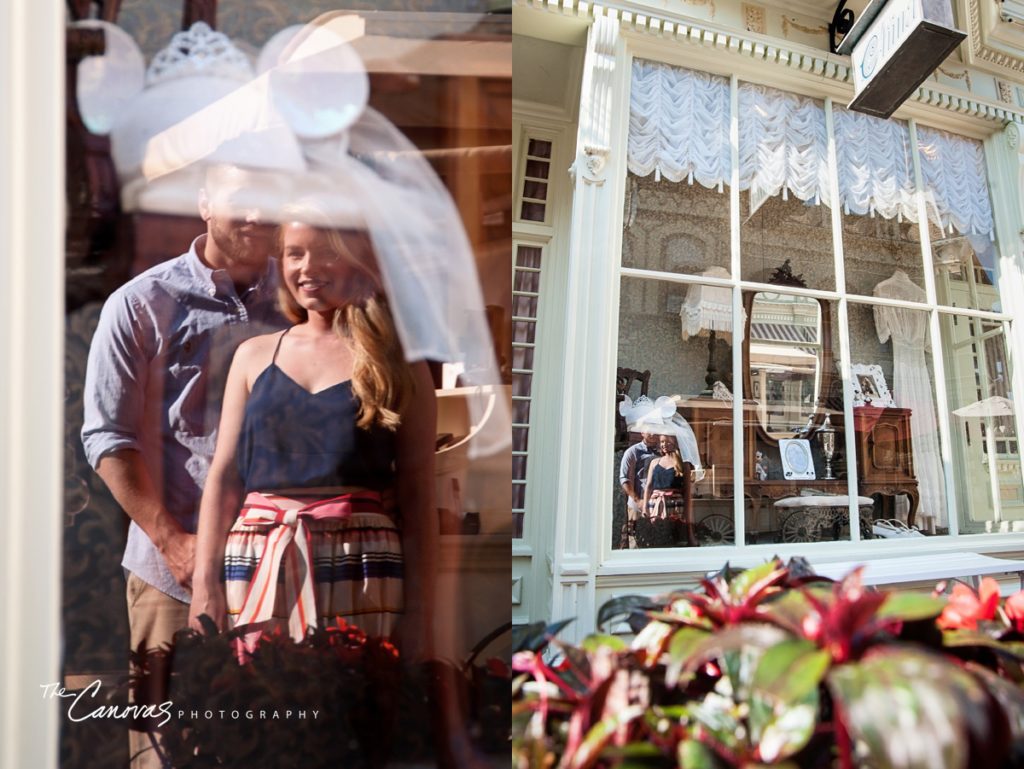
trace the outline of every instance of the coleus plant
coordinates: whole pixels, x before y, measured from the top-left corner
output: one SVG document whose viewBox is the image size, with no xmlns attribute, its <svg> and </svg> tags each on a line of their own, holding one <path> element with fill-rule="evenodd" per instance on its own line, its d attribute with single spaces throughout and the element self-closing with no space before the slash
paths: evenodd
<svg viewBox="0 0 1024 769">
<path fill-rule="evenodd" d="M 821 769 L 945 769 L 1024 766 L 1024 591 L 1001 602 L 996 582 L 984 579 L 977 592 L 958 582 L 950 595 L 874 591 L 863 586 L 859 569 L 835 584 L 809 573 L 798 564 L 776 560 L 736 574 L 728 568 L 703 583 L 703 591 L 674 593 L 655 603 L 643 597 L 620 598 L 601 608 L 599 625 L 628 614 L 636 634 L 630 644 L 617 635 L 591 635 L 577 648 L 553 637 L 562 626 L 533 625 L 522 633 L 513 665 L 518 674 L 513 683 L 513 758 L 516 769 L 564 769 L 666 767 L 713 769 L 773 767 Z"/>
</svg>

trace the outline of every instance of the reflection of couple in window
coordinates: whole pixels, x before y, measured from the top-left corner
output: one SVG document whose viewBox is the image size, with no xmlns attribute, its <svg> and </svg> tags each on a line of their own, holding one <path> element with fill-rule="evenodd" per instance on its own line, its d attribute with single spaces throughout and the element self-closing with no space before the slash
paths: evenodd
<svg viewBox="0 0 1024 769">
<path fill-rule="evenodd" d="M 92 343 L 85 387 L 84 442 L 87 456 L 132 522 L 124 559 L 132 650 L 146 652 L 169 646 L 176 631 L 206 615 L 221 629 L 239 624 L 288 630 L 295 640 L 342 617 L 374 636 L 396 636 L 405 660 L 432 658 L 434 591 L 439 529 L 434 503 L 436 407 L 433 381 L 425 360 L 465 362 L 467 382 L 494 382 L 493 356 L 485 327 L 465 322 L 484 315 L 473 258 L 453 202 L 424 158 L 384 117 L 354 101 L 332 139 L 303 143 L 283 124 L 277 133 L 232 134 L 246 120 L 221 101 L 203 107 L 204 123 L 177 124 L 148 140 L 140 151 L 154 176 L 199 171 L 199 209 L 207 229 L 185 253 L 142 273 L 109 297 Z M 156 765 L 159 740 L 138 734 L 131 741 L 133 766 Z M 135 702 L 155 704 L 167 699 L 165 671 L 149 672 L 150 691 L 134 691 Z M 225 383 L 217 376 L 235 352 Z M 274 309 L 275 291 L 290 328 Z M 289 152 L 303 156 L 289 166 Z"/>
<path fill-rule="evenodd" d="M 630 425 L 630 431 L 641 431 L 642 440 L 629 448 L 623 458 L 621 479 L 629 479 L 628 471 L 633 470 L 635 480 L 630 484 L 623 483 L 623 487 L 630 499 L 627 527 L 630 547 L 666 547 L 684 543 L 690 546 L 697 546 L 692 517 L 692 490 L 694 470 L 701 468 L 695 435 L 686 421 L 676 413 L 675 401 L 662 395 L 655 403 L 643 396 L 634 403 L 626 398 L 619 409 Z"/>
</svg>

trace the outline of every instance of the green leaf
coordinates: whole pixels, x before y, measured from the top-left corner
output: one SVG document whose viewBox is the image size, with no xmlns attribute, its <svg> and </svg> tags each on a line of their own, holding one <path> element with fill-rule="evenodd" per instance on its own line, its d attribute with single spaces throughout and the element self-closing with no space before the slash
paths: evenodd
<svg viewBox="0 0 1024 769">
<path fill-rule="evenodd" d="M 603 648 L 607 648 L 615 652 L 625 651 L 628 650 L 628 644 L 621 638 L 616 636 L 604 634 L 592 634 L 583 640 L 581 644 L 582 649 L 589 653 L 594 653 Z"/>
<path fill-rule="evenodd" d="M 661 653 L 668 638 L 675 628 L 671 625 L 658 621 L 652 621 L 635 637 L 630 647 L 634 650 L 643 651 L 646 655 L 646 664 L 654 664 Z"/>
<path fill-rule="evenodd" d="M 802 700 L 817 689 L 830 665 L 831 657 L 828 652 L 819 650 L 815 645 L 807 641 L 795 639 L 782 642 L 768 649 L 761 658 L 754 675 L 753 688 L 773 700 L 785 703 L 793 703 Z"/>
<path fill-rule="evenodd" d="M 1024 646 L 1019 643 L 1005 643 L 985 633 L 973 630 L 947 630 L 942 633 L 943 646 L 950 648 L 973 647 L 983 647 L 991 649 L 999 653 L 1019 660 L 1024 659 Z"/>
<path fill-rule="evenodd" d="M 763 614 L 779 624 L 788 628 L 795 634 L 802 634 L 802 623 L 805 617 L 814 610 L 805 593 L 809 592 L 823 601 L 831 600 L 831 591 L 820 587 L 806 586 L 799 590 L 787 590 L 771 600 L 761 605 L 759 609 Z"/>
<path fill-rule="evenodd" d="M 691 726 L 698 724 L 720 745 L 736 753 L 750 752 L 749 734 L 745 721 L 747 707 L 739 705 L 729 696 L 714 691 L 707 694 L 691 707 Z"/>
<path fill-rule="evenodd" d="M 709 636 L 709 632 L 691 627 L 684 627 L 674 633 L 668 647 L 668 661 L 665 673 L 665 685 L 670 688 L 674 687 L 679 683 L 681 672 L 693 653 Z"/>
<path fill-rule="evenodd" d="M 569 769 L 588 769 L 595 764 L 605 746 L 610 741 L 617 729 L 642 715 L 644 710 L 641 706 L 633 705 L 617 713 L 606 717 L 591 727 L 578 749 L 570 759 L 568 763 L 562 762 Z"/>
<path fill-rule="evenodd" d="M 745 649 L 752 650 L 766 650 L 791 638 L 785 631 L 773 625 L 758 623 L 747 623 L 739 625 L 735 625 L 710 635 L 691 651 L 688 661 L 683 668 L 687 670 L 696 670 L 708 660 L 723 657 L 726 653 Z"/>
<path fill-rule="evenodd" d="M 677 752 L 678 764 L 679 769 L 716 769 L 721 765 L 712 750 L 697 740 L 689 739 L 680 741 Z"/>
<path fill-rule="evenodd" d="M 940 614 L 947 603 L 946 599 L 934 597 L 923 593 L 899 592 L 891 592 L 876 613 L 876 617 L 885 618 L 891 617 L 907 621 L 912 621 L 936 617 Z"/>
<path fill-rule="evenodd" d="M 1008 719 L 1014 743 L 1019 747 L 1024 747 L 1024 691 L 1019 686 L 984 667 L 974 663 L 967 663 L 968 670 L 981 679 L 988 689 L 989 693 L 995 697 Z"/>
<path fill-rule="evenodd" d="M 772 560 L 746 570 L 735 577 L 729 584 L 729 594 L 735 600 L 741 600 L 747 597 L 753 588 L 776 572 L 782 572 L 778 561 Z"/>
<path fill-rule="evenodd" d="M 825 679 L 852 740 L 865 743 L 876 769 L 930 769 L 934 767 L 967 768 L 969 735 L 980 745 L 993 742 L 995 726 L 988 725 L 989 699 L 978 682 L 960 667 L 944 658 L 924 651 L 885 646 L 874 650 L 860 662 L 833 667 Z"/>
<path fill-rule="evenodd" d="M 769 718 L 754 724 L 754 713 L 759 711 L 751 710 L 751 729 L 757 743 L 759 756 L 762 761 L 772 764 L 781 759 L 791 756 L 806 746 L 813 734 L 817 724 L 818 708 L 818 693 L 814 690 L 804 701 L 798 704 L 778 705 Z"/>
<path fill-rule="evenodd" d="M 602 757 L 610 760 L 617 769 L 662 769 L 665 765 L 665 756 L 662 750 L 652 744 L 645 742 L 632 742 L 620 747 L 612 745 L 607 747 L 602 753 Z"/>
</svg>

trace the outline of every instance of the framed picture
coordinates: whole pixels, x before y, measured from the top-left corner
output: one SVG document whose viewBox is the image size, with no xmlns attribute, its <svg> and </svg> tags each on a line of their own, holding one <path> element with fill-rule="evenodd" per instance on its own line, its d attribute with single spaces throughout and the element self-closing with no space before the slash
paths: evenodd
<svg viewBox="0 0 1024 769">
<path fill-rule="evenodd" d="M 884 374 L 880 366 L 876 364 L 853 364 L 851 370 L 854 398 L 853 407 L 870 406 L 888 408 L 896 405 L 887 385 Z"/>
<path fill-rule="evenodd" d="M 814 480 L 816 476 L 811 453 L 810 442 L 806 439 L 779 439 L 779 446 L 784 478 L 788 480 Z"/>
</svg>

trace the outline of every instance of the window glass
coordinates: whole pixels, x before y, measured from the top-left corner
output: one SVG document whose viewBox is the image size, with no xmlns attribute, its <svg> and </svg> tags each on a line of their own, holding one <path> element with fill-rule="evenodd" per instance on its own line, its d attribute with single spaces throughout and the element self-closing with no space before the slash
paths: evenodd
<svg viewBox="0 0 1024 769">
<path fill-rule="evenodd" d="M 835 288 L 831 221 L 827 202 L 830 194 L 825 115 L 821 102 L 774 89 L 744 83 L 739 86 L 739 137 L 742 276 L 747 281 L 770 282 L 774 270 L 788 260 L 793 273 L 803 276 L 805 287 L 831 290 Z"/>
<path fill-rule="evenodd" d="M 245 752 L 306 765 L 437 765 L 454 748 L 472 765 L 502 746 L 501 724 L 468 721 L 453 697 L 414 680 L 421 659 L 465 659 L 484 638 L 488 656 L 508 657 L 507 597 L 512 527 L 512 441 L 525 450 L 530 403 L 511 394 L 530 391 L 541 252 L 526 247 L 512 276 L 511 18 L 476 0 L 420 4 L 388 0 L 363 13 L 323 0 L 276 3 L 127 1 L 67 3 L 68 79 L 64 485 L 61 688 L 82 698 L 61 699 L 60 765 L 65 769 L 143 765 L 232 765 Z M 200 613 L 223 630 L 250 623 L 242 648 L 220 637 L 175 641 L 174 632 L 204 625 Z M 213 545 L 192 559 L 198 529 L 213 533 Z M 316 678 L 286 674 L 302 659 L 322 673 Z M 159 716 L 129 724 L 128 702 Z M 458 748 L 431 741 L 431 724 L 458 742 Z M 276 647 L 250 666 L 247 651 L 264 643 Z M 552 146 L 537 142 L 528 151 L 549 162 Z M 120 713 L 88 719 L 84 704 Z M 546 202 L 548 189 L 538 182 L 528 196 Z M 424 703 L 399 715 L 393 703 Z M 266 576 L 267 593 L 247 588 Z M 262 555 L 277 552 L 289 569 Z"/>
<path fill-rule="evenodd" d="M 953 455 L 955 508 L 958 512 L 960 533 L 1024 531 L 1024 500 L 1022 490 L 1019 447 L 1012 404 L 1011 377 L 1003 325 L 975 318 L 945 314 L 941 316 L 941 330 Z"/>
<path fill-rule="evenodd" d="M 790 294 L 783 288 L 745 293 L 749 343 L 744 346 L 745 393 L 745 493 L 749 501 L 747 524 L 748 542 L 816 542 L 849 538 L 846 484 L 840 444 L 844 394 L 837 373 L 838 332 L 833 302 Z M 826 435 L 832 435 L 831 443 L 825 441 Z"/>
<path fill-rule="evenodd" d="M 612 494 L 612 548 L 637 548 L 733 545 L 735 534 L 733 515 L 732 354 L 733 333 L 722 319 L 722 309 L 730 306 L 732 289 L 700 284 L 688 285 L 623 277 L 621 284 L 617 369 L 616 433 L 613 456 L 615 487 Z"/>
<path fill-rule="evenodd" d="M 853 409 L 858 492 L 870 508 L 871 535 L 876 538 L 913 537 L 948 533 L 947 503 L 936 404 L 934 369 L 931 354 L 928 311 L 851 302 L 848 308 L 854 398 Z M 880 284 L 879 294 L 886 295 L 915 290 L 909 278 L 897 275 Z"/>
<path fill-rule="evenodd" d="M 700 274 L 712 268 L 725 271 L 726 278 L 731 263 L 730 246 L 729 195 L 697 184 L 678 183 L 665 180 L 655 181 L 654 177 L 637 177 L 631 174 L 628 178 L 622 249 L 622 263 L 624 267 L 670 272 Z"/>
</svg>

